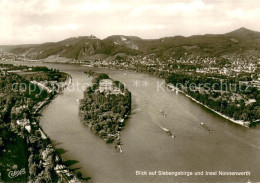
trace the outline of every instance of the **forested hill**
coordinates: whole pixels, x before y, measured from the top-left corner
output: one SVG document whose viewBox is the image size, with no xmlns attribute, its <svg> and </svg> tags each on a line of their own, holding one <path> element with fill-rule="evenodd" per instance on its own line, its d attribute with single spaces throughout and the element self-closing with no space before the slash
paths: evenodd
<svg viewBox="0 0 260 183">
<path fill-rule="evenodd" d="M 134 36 L 115 35 L 107 37 L 106 39 L 100 39 L 92 35 L 90 36 L 73 37 L 57 42 L 46 43 L 37 45 L 23 45 L 7 47 L 13 53 L 24 56 L 30 59 L 42 59 L 51 56 L 65 57 L 70 59 L 81 60 L 101 59 L 106 58 L 112 55 L 122 54 L 127 56 L 140 55 L 155 54 L 162 58 L 167 57 L 177 57 L 179 58 L 184 55 L 187 51 L 193 55 L 208 56 L 222 56 L 244 52 L 255 52 L 255 54 L 260 55 L 260 32 L 253 31 L 245 28 L 241 28 L 225 34 L 216 34 L 196 35 L 188 37 L 180 36 L 160 38 L 161 39 L 144 39 Z"/>
</svg>

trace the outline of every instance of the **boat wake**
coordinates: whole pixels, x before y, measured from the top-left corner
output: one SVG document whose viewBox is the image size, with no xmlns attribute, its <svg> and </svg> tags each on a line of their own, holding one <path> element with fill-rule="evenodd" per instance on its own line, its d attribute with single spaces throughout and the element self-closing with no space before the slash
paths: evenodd
<svg viewBox="0 0 260 183">
<path fill-rule="evenodd" d="M 200 121 L 200 126 L 201 126 L 205 129 L 210 132 L 213 132 L 213 129 L 209 128 L 205 123 L 201 122 Z"/>
<path fill-rule="evenodd" d="M 168 129 L 164 127 L 160 126 L 160 128 L 168 134 L 172 139 L 176 137 L 173 132 L 172 132 Z"/>
</svg>

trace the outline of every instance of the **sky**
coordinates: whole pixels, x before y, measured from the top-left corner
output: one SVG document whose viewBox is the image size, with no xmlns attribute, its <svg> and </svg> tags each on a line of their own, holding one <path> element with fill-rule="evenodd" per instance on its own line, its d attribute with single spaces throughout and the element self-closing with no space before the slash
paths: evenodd
<svg viewBox="0 0 260 183">
<path fill-rule="evenodd" d="M 0 0 L 0 45 L 9 44 L 23 44 L 38 43 L 58 41 L 71 37 L 94 35 L 101 39 L 105 38 L 111 35 L 134 35 L 146 39 L 150 39 L 180 35 L 186 36 L 210 33 L 219 34 L 231 31 L 241 27 L 245 27 L 252 30 L 260 31 L 260 0 Z"/>
</svg>

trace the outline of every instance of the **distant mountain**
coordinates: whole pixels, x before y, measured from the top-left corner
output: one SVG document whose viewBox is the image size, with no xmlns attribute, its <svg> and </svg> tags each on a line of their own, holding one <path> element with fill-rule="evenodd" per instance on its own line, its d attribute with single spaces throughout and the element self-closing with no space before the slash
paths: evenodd
<svg viewBox="0 0 260 183">
<path fill-rule="evenodd" d="M 38 59 L 46 58 L 49 56 L 53 55 L 57 55 L 61 57 L 65 57 L 69 58 L 78 59 L 82 58 L 85 55 L 89 55 L 97 53 L 102 52 L 104 48 L 102 41 L 94 36 L 83 36 L 81 37 L 75 37 L 69 38 L 65 40 L 57 42 L 47 43 L 42 44 L 33 46 L 34 47 L 26 46 L 22 47 L 20 46 L 12 50 L 14 53 L 21 54 L 29 58 Z"/>
<path fill-rule="evenodd" d="M 235 30 L 231 32 L 225 34 L 226 36 L 231 37 L 239 38 L 248 39 L 259 39 L 260 37 L 260 32 L 253 31 L 245 28 L 243 27 L 240 28 Z"/>
<path fill-rule="evenodd" d="M 41 59 L 53 56 L 64 57 L 79 60 L 85 60 L 102 58 L 102 59 L 107 57 L 116 58 L 116 55 L 138 55 L 155 54 L 161 57 L 174 57 L 179 58 L 189 53 L 190 55 L 209 56 L 219 56 L 229 54 L 236 54 L 241 52 L 241 50 L 245 51 L 260 51 L 260 32 L 253 31 L 245 28 L 241 28 L 225 34 L 216 34 L 196 35 L 188 37 L 180 36 L 160 38 L 161 39 L 142 39 L 138 37 L 132 36 L 116 35 L 110 36 L 103 40 L 99 39 L 94 36 L 86 36 L 69 38 L 62 41 L 35 45 L 20 45 L 11 47 L 11 51 L 17 54 L 23 55 L 29 58 L 36 59 Z"/>
</svg>

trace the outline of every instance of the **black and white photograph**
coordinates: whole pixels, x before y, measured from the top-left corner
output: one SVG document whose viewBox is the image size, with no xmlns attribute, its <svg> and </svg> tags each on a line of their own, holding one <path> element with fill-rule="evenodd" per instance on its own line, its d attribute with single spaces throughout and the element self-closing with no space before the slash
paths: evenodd
<svg viewBox="0 0 260 183">
<path fill-rule="evenodd" d="M 91 0 L 0 0 L 0 183 L 260 183 L 260 0 Z"/>
</svg>

